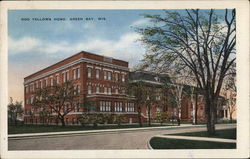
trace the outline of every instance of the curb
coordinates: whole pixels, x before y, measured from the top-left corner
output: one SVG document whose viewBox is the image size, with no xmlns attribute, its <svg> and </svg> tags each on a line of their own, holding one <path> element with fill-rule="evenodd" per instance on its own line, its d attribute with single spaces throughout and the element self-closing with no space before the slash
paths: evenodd
<svg viewBox="0 0 250 159">
<path fill-rule="evenodd" d="M 102 134 L 106 134 L 110 133 L 110 134 L 114 133 L 118 133 L 122 132 L 123 133 L 127 133 L 137 131 L 152 131 L 172 129 L 177 129 L 184 128 L 182 129 L 193 127 L 188 125 L 186 126 L 180 127 L 174 126 L 164 127 L 160 127 L 142 128 L 123 129 L 107 130 L 108 129 L 104 130 L 84 131 L 79 131 L 69 132 L 71 131 L 65 132 L 42 133 L 30 134 L 13 134 L 8 136 L 9 139 L 13 140 L 29 138 L 34 138 L 51 137 L 58 137 L 74 136 L 78 136 L 94 134 L 95 135 Z M 196 126 L 199 127 L 203 127 L 201 124 L 200 126 Z"/>
<path fill-rule="evenodd" d="M 150 144 L 150 140 L 154 137 L 151 137 L 147 142 L 147 146 L 150 150 L 154 150 Z"/>
<path fill-rule="evenodd" d="M 105 134 L 124 133 L 128 133 L 136 131 L 146 132 L 147 131 L 167 130 L 170 129 L 187 129 L 192 127 L 201 128 L 205 126 L 206 125 L 198 125 L 194 126 L 190 125 L 184 125 L 182 126 L 170 126 L 158 127 L 142 128 L 138 128 L 120 129 L 116 129 L 110 130 L 112 129 L 96 130 L 79 131 L 75 131 L 69 132 L 71 131 L 63 132 L 55 132 L 43 133 L 25 134 L 14 134 L 8 135 L 8 139 L 12 140 L 31 139 L 48 137 L 52 138 L 54 137 L 58 137 L 77 136 L 82 136 L 94 134 L 93 135 Z"/>
<path fill-rule="evenodd" d="M 236 143 L 236 140 L 232 139 L 220 138 L 213 138 L 205 137 L 189 136 L 182 136 L 166 135 L 155 135 L 157 136 L 153 136 L 156 137 L 170 139 L 184 140 L 199 141 L 215 142 L 231 143 Z"/>
</svg>

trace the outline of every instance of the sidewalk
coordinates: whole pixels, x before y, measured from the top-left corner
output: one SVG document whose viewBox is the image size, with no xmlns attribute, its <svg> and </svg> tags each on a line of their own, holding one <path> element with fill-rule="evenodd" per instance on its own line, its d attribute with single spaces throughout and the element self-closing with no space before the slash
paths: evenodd
<svg viewBox="0 0 250 159">
<path fill-rule="evenodd" d="M 157 135 L 153 137 L 169 138 L 174 139 L 194 140 L 201 141 L 221 142 L 232 143 L 236 143 L 236 140 L 231 139 L 215 138 L 202 137 L 186 136 L 182 136 L 166 135 Z"/>
<path fill-rule="evenodd" d="M 186 124 L 182 124 L 179 126 L 175 125 L 171 126 L 166 126 L 152 127 L 134 128 L 130 128 L 112 129 L 92 130 L 76 131 L 71 131 L 57 132 L 53 132 L 35 133 L 18 134 L 14 134 L 8 135 L 9 140 L 10 139 L 19 139 L 32 138 L 51 137 L 57 137 L 68 136 L 75 135 L 73 136 L 88 135 L 93 134 L 98 135 L 96 134 L 115 133 L 122 133 L 140 131 L 140 132 L 147 131 L 168 130 L 171 129 L 179 129 L 196 128 L 202 128 L 207 126 L 205 125 L 198 125 Z M 225 129 L 229 128 L 236 127 L 236 124 L 218 124 L 218 126 L 227 127 L 223 129 Z"/>
<path fill-rule="evenodd" d="M 205 127 L 205 125 L 197 125 L 187 124 L 183 124 L 179 126 L 176 125 L 172 126 L 166 126 L 152 127 L 134 128 L 129 128 L 113 129 L 95 130 L 74 131 L 54 132 L 34 133 L 18 134 L 14 134 L 8 135 L 8 139 L 27 138 L 32 138 L 46 136 L 46 137 L 51 136 L 60 136 L 77 135 L 91 134 L 108 133 L 126 132 L 139 131 L 157 130 L 172 129 L 186 128 L 195 127 Z"/>
</svg>

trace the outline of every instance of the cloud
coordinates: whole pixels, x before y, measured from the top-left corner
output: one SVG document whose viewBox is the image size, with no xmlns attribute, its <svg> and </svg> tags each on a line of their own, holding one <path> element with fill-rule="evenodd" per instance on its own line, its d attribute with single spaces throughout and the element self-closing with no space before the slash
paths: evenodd
<svg viewBox="0 0 250 159">
<path fill-rule="evenodd" d="M 128 32 L 120 36 L 119 40 L 107 39 L 96 38 L 94 39 L 82 40 L 73 43 L 69 41 L 54 42 L 41 40 L 42 39 L 37 39 L 28 37 L 24 37 L 20 39 L 16 39 L 10 38 L 11 43 L 10 48 L 12 54 L 17 54 L 37 53 L 43 54 L 45 56 L 49 57 L 64 56 L 66 57 L 78 52 L 83 51 L 87 51 L 95 53 L 120 59 L 125 60 L 130 62 L 131 66 L 134 66 L 142 57 L 144 53 L 144 49 L 141 46 L 136 40 L 140 38 L 139 34 L 132 32 Z M 20 49 L 17 49 L 21 46 L 24 46 Z"/>
<path fill-rule="evenodd" d="M 87 22 L 83 24 L 83 28 L 86 29 L 91 29 L 95 27 L 95 24 L 90 22 L 91 23 L 87 23 Z"/>
<path fill-rule="evenodd" d="M 23 100 L 23 78 L 28 75 L 32 73 L 42 69 L 56 62 L 72 55 L 78 52 L 83 51 L 87 51 L 123 60 L 129 62 L 129 67 L 131 68 L 138 64 L 139 60 L 142 58 L 145 51 L 138 42 L 135 41 L 141 36 L 139 34 L 132 32 L 128 32 L 120 36 L 119 40 L 108 39 L 104 39 L 98 38 L 85 40 L 85 39 L 76 42 L 64 41 L 57 42 L 27 37 L 16 39 L 9 37 L 10 45 L 9 45 L 13 56 L 9 60 L 9 83 L 15 83 L 15 85 L 9 85 L 9 95 L 18 100 Z M 17 58 L 19 59 L 13 58 L 17 55 L 23 59 Z"/>
<path fill-rule="evenodd" d="M 38 39 L 31 37 L 23 37 L 19 39 L 12 39 L 10 36 L 9 39 L 8 43 L 9 45 L 9 49 L 10 53 L 21 53 L 26 52 L 32 50 L 36 48 L 40 45 L 41 41 Z"/>
<path fill-rule="evenodd" d="M 142 18 L 144 19 L 139 19 L 133 22 L 130 26 L 140 26 L 145 25 L 150 23 L 149 19 Z"/>
</svg>

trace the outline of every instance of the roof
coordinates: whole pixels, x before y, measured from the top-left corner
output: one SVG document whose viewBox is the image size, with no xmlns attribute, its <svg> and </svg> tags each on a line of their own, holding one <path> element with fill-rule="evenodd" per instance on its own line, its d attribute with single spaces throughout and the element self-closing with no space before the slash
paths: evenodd
<svg viewBox="0 0 250 159">
<path fill-rule="evenodd" d="M 47 67 L 29 75 L 24 78 L 25 80 L 32 77 L 37 76 L 42 73 L 46 71 L 49 71 L 57 68 L 61 66 L 65 65 L 65 63 L 68 63 L 76 60 L 80 58 L 84 58 L 95 59 L 98 61 L 100 61 L 106 63 L 112 63 L 118 65 L 120 65 L 124 67 L 128 67 L 128 62 L 126 61 L 121 60 L 112 58 L 110 57 L 100 55 L 84 51 L 82 51 L 80 52 L 75 54 L 58 62 Z M 103 59 L 112 59 L 112 62 L 106 61 Z"/>
<path fill-rule="evenodd" d="M 133 71 L 135 72 L 130 72 L 129 74 L 129 78 L 131 82 L 136 82 L 141 81 L 145 83 L 156 85 L 161 85 L 165 83 L 172 83 L 169 76 L 166 74 L 158 74 L 153 72 L 145 71 Z"/>
</svg>

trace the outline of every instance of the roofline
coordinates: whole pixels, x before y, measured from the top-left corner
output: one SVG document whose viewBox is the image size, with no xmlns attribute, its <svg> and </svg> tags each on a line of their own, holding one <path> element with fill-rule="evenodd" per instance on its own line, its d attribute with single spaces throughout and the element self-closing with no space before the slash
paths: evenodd
<svg viewBox="0 0 250 159">
<path fill-rule="evenodd" d="M 86 53 L 91 54 L 93 54 L 97 56 L 103 57 L 107 57 L 109 56 L 100 55 L 93 53 L 85 51 L 80 51 L 82 52 L 79 52 L 73 55 L 62 60 L 55 63 L 44 68 L 40 70 L 25 77 L 24 76 L 24 81 L 27 77 L 28 78 L 32 76 L 45 70 L 56 65 L 65 61 L 71 58 L 80 54 Z M 129 62 L 117 59 L 110 57 L 113 59 L 119 61 L 128 63 Z"/>
</svg>

